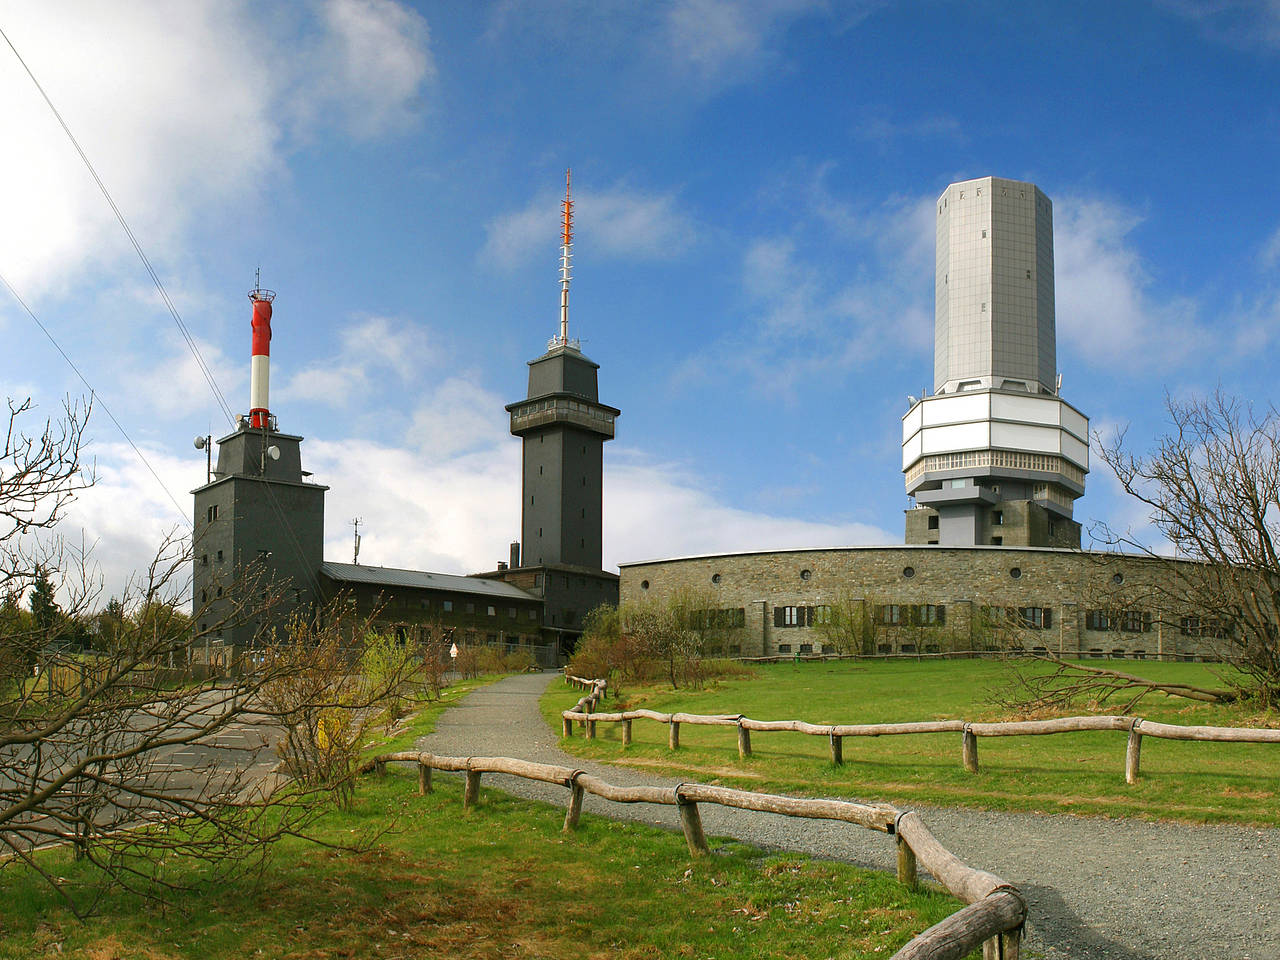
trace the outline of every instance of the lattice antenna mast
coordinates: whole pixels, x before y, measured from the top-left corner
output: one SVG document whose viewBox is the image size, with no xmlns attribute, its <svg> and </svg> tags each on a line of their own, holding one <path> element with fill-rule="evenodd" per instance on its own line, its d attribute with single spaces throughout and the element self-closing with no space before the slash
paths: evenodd
<svg viewBox="0 0 1280 960">
<path fill-rule="evenodd" d="M 569 290 L 572 273 L 573 209 L 573 202 L 571 190 L 571 169 L 566 170 L 566 193 L 562 205 L 562 248 L 560 262 L 560 278 L 561 292 L 559 344 L 568 346 L 568 312 Z"/>
</svg>

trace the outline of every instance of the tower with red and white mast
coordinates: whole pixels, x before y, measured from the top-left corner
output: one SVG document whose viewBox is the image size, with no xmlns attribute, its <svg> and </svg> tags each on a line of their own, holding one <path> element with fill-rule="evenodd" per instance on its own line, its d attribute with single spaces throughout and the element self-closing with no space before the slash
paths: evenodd
<svg viewBox="0 0 1280 960">
<path fill-rule="evenodd" d="M 319 576 L 323 555 L 323 527 L 325 486 L 311 482 L 301 465 L 300 447 L 303 437 L 279 432 L 275 416 L 270 412 L 269 383 L 274 291 L 262 288 L 259 276 L 248 296 L 252 305 L 249 413 L 236 416 L 235 430 L 218 440 L 217 462 L 207 483 L 194 490 L 194 545 L 193 608 L 196 630 L 215 643 L 242 647 L 281 634 L 292 616 L 310 617 L 321 597 Z M 280 598 L 269 610 L 253 613 L 255 598 L 268 594 Z"/>
</svg>

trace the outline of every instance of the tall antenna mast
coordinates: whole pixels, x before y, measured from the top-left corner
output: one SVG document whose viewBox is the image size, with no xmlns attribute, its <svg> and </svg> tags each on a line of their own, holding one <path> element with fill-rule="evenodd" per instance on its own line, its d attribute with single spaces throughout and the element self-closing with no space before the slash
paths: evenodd
<svg viewBox="0 0 1280 960">
<path fill-rule="evenodd" d="M 573 216 L 573 201 L 571 191 L 571 169 L 566 169 L 566 192 L 562 207 L 563 214 L 562 223 L 562 246 L 560 270 L 561 296 L 559 345 L 569 346 L 568 331 L 568 303 L 572 264 Z"/>
<path fill-rule="evenodd" d="M 359 532 L 359 527 L 363 519 L 358 517 L 353 519 L 352 523 L 354 528 L 354 541 L 353 564 L 359 564 L 358 558 L 360 549 L 361 539 Z"/>
</svg>

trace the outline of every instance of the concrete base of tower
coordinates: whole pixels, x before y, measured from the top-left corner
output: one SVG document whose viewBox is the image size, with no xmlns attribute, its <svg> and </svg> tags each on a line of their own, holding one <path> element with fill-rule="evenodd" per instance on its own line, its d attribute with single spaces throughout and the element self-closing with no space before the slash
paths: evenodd
<svg viewBox="0 0 1280 960">
<path fill-rule="evenodd" d="M 980 502 L 943 502 L 919 505 L 905 511 L 905 543 L 910 545 L 971 546 L 986 545 L 999 546 L 1081 548 L 1081 524 L 1063 514 L 1056 504 L 1047 505 L 1031 500 L 984 500 Z"/>
</svg>

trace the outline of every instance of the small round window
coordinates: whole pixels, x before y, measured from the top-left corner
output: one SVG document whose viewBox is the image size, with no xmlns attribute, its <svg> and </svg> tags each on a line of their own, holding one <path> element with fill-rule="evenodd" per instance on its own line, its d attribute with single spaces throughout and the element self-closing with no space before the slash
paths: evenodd
<svg viewBox="0 0 1280 960">
<path fill-rule="evenodd" d="M 722 576 L 718 573 L 712 574 L 711 581 L 714 584 L 719 584 L 722 580 Z"/>
<path fill-rule="evenodd" d="M 909 579 L 914 577 L 916 572 L 914 567 L 908 566 L 903 569 L 902 573 L 903 577 Z"/>
<path fill-rule="evenodd" d="M 1117 585 L 1123 584 L 1124 580 L 1124 574 L 1117 572 L 1112 576 L 1112 582 Z"/>
<path fill-rule="evenodd" d="M 800 578 L 804 581 L 810 580 L 812 575 L 812 571 L 808 569 L 803 569 L 800 573 Z"/>
<path fill-rule="evenodd" d="M 649 580 L 643 580 L 640 585 L 642 590 L 648 590 L 650 586 Z"/>
<path fill-rule="evenodd" d="M 1022 570 L 1018 567 L 1014 567 L 1010 569 L 1009 574 L 1011 578 L 1016 580 L 1020 579 L 1022 575 Z"/>
</svg>

